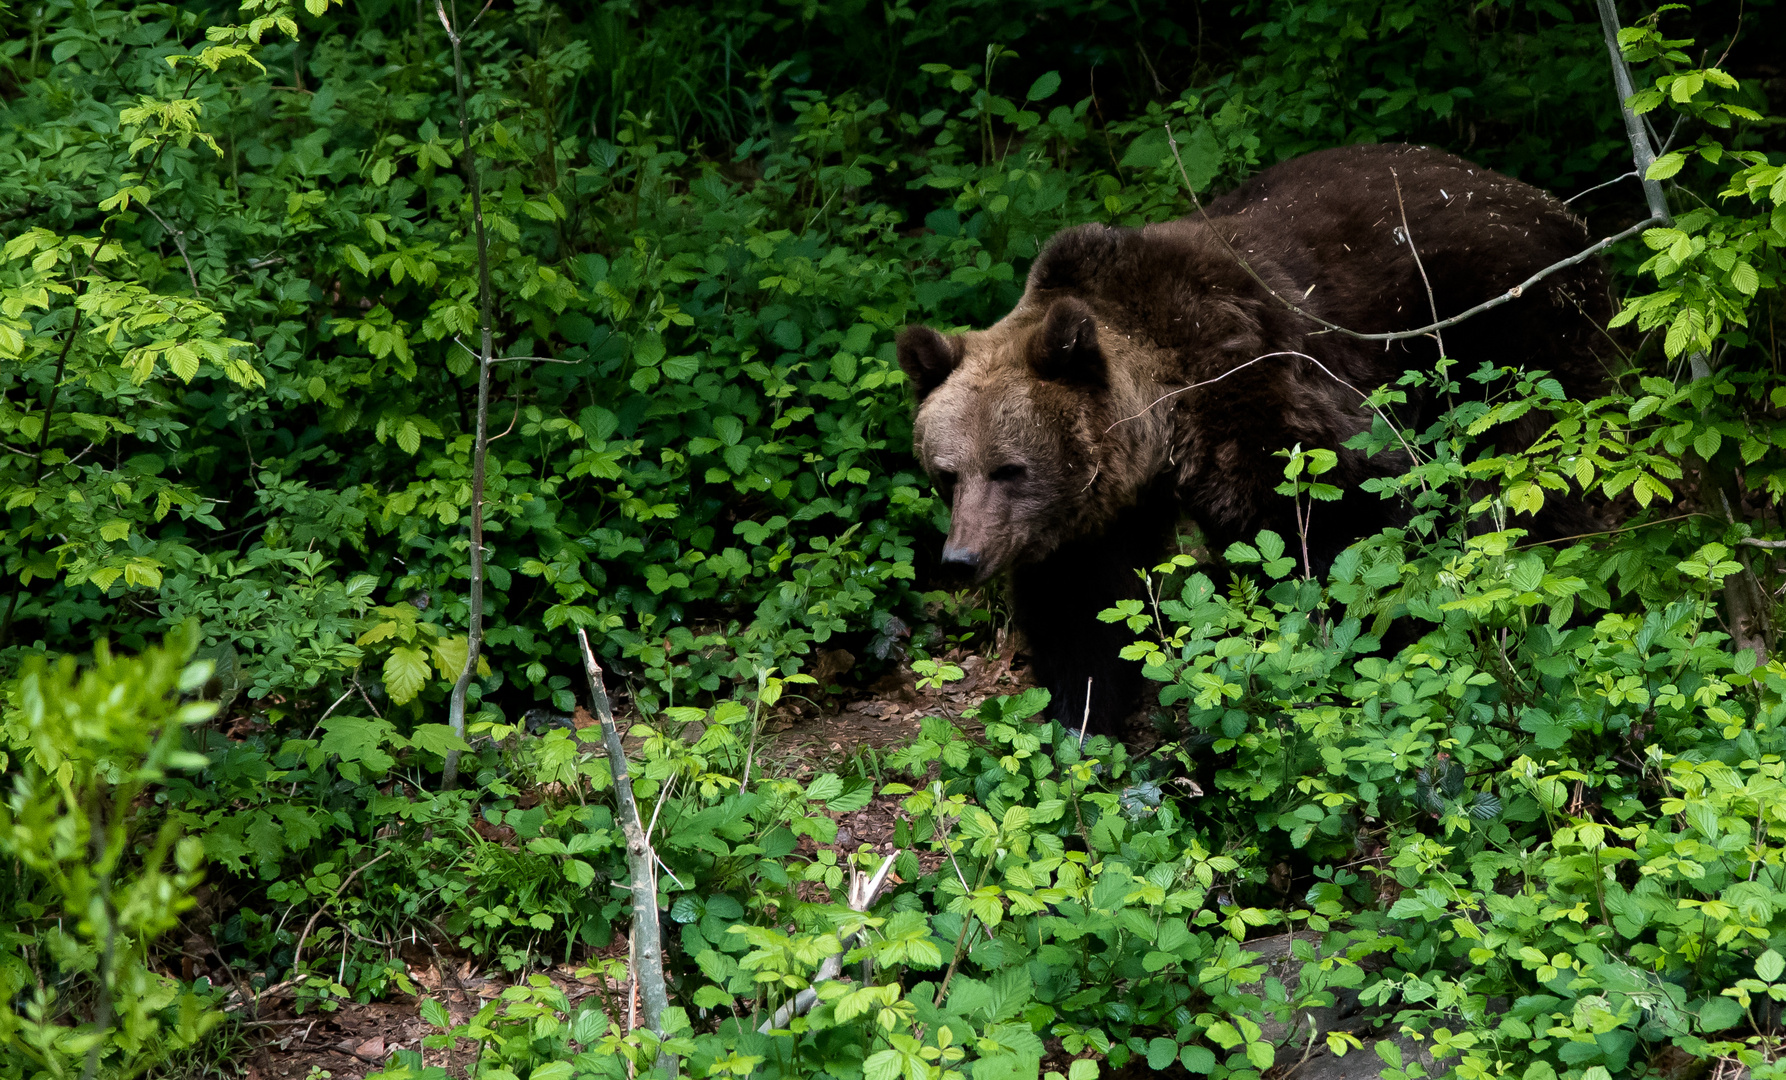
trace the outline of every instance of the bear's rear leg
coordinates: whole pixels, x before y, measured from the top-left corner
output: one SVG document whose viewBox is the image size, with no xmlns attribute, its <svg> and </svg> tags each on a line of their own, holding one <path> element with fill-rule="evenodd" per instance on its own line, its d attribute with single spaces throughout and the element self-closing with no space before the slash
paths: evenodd
<svg viewBox="0 0 1786 1080">
<path fill-rule="evenodd" d="M 1122 660 L 1119 651 L 1140 636 L 1122 623 L 1101 623 L 1097 614 L 1124 599 L 1143 599 L 1146 593 L 1136 570 L 1155 566 L 1165 554 L 1177 521 L 1176 505 L 1169 492 L 1146 493 L 1137 505 L 1122 512 L 1103 534 L 1065 543 L 1044 561 L 1015 568 L 1011 581 L 1015 622 L 1025 635 L 1037 682 L 1052 693 L 1048 714 L 1076 733 L 1084 725 L 1091 734 L 1121 735 L 1124 721 L 1141 704 L 1146 683 L 1139 662 Z M 1087 679 L 1091 679 L 1089 715 L 1086 709 Z"/>
</svg>

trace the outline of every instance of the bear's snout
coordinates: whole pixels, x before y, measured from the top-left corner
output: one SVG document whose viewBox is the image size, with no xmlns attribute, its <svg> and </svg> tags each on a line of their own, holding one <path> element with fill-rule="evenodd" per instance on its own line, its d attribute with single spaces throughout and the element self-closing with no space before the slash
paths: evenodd
<svg viewBox="0 0 1786 1080">
<path fill-rule="evenodd" d="M 942 552 L 942 562 L 944 569 L 962 574 L 970 574 L 977 577 L 981 564 L 981 553 L 975 550 L 946 542 Z"/>
<path fill-rule="evenodd" d="M 962 476 L 952 491 L 951 527 L 942 552 L 941 566 L 944 572 L 981 584 L 1001 570 L 1009 560 L 1011 511 L 1002 485 L 990 482 L 978 474 L 978 470 Z"/>
</svg>

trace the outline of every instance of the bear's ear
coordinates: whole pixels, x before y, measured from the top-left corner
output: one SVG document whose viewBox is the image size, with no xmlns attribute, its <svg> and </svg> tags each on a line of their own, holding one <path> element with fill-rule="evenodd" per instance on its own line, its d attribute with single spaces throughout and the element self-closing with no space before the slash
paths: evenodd
<svg viewBox="0 0 1786 1080">
<path fill-rule="evenodd" d="M 942 384 L 961 362 L 961 339 L 943 335 L 926 326 L 910 326 L 899 334 L 896 345 L 898 362 L 914 388 L 916 399 L 920 403 Z"/>
<path fill-rule="evenodd" d="M 1029 359 L 1031 367 L 1037 376 L 1046 380 L 1102 384 L 1105 377 L 1105 362 L 1098 343 L 1095 316 L 1087 303 L 1075 297 L 1062 297 L 1054 301 L 1049 308 L 1040 331 L 1032 340 Z"/>
</svg>

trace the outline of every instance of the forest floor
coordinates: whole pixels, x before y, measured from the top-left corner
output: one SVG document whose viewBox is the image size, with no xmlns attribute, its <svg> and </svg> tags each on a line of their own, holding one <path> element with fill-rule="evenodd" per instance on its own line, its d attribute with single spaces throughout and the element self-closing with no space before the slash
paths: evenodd
<svg viewBox="0 0 1786 1080">
<path fill-rule="evenodd" d="M 996 654 L 940 657 L 962 668 L 963 678 L 939 688 L 918 689 L 910 664 L 902 664 L 858 695 L 822 702 L 789 696 L 765 724 L 764 774 L 801 779 L 827 771 L 878 773 L 882 756 L 915 740 L 924 717 L 943 716 L 976 738 L 982 730 L 971 715 L 987 697 L 1017 693 L 1033 684 L 1014 645 L 1008 644 Z M 446 1066 L 453 1075 L 463 1075 L 472 1063 L 476 1044 L 464 1039 L 454 1048 L 422 1049 L 422 1040 L 433 1031 L 418 1015 L 422 997 L 393 996 L 391 1000 L 367 1003 L 339 1002 L 333 1011 L 319 1012 L 312 1003 L 300 1014 L 289 996 L 259 1003 L 258 1015 L 243 1025 L 239 1060 L 222 1063 L 253 1080 L 358 1080 L 381 1069 L 393 1050 L 423 1050 L 425 1064 Z M 443 1002 L 456 1025 L 465 1021 L 517 980 L 513 973 L 486 969 L 446 942 L 400 949 L 411 978 L 423 995 Z M 524 974 L 546 974 L 575 1007 L 590 995 L 601 995 L 610 1016 L 624 1010 L 625 986 L 586 972 L 595 961 L 625 957 L 626 941 L 620 940 L 575 962 Z M 891 855 L 899 799 L 878 797 L 862 810 L 836 815 L 839 828 L 834 848 L 841 856 L 865 845 Z M 819 662 L 847 663 L 847 655 L 823 654 Z"/>
</svg>

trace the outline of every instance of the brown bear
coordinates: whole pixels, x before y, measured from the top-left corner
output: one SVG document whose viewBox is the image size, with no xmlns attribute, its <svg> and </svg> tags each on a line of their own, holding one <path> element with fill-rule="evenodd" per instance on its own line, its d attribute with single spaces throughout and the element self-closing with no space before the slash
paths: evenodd
<svg viewBox="0 0 1786 1080">
<path fill-rule="evenodd" d="M 947 335 L 911 326 L 898 339 L 898 358 L 915 391 L 914 451 L 953 511 L 942 563 L 982 581 L 1009 569 L 1015 621 L 1026 637 L 1037 679 L 1052 692 L 1051 714 L 1075 730 L 1089 714 L 1090 731 L 1113 733 L 1141 698 L 1140 667 L 1117 656 L 1132 634 L 1095 616 L 1121 598 L 1141 596 L 1136 570 L 1162 561 L 1181 515 L 1196 519 L 1216 552 L 1263 529 L 1276 530 L 1300 556 L 1293 501 L 1274 492 L 1284 482 L 1285 448 L 1328 448 L 1340 461 L 1326 477 L 1346 491 L 1339 501 L 1316 504 L 1307 529 L 1311 569 L 1322 574 L 1345 545 L 1408 517 L 1402 504 L 1359 489 L 1360 482 L 1409 467 L 1401 450 L 1370 456 L 1342 445 L 1372 423 L 1361 396 L 1414 370 L 1433 372 L 1440 352 L 1431 336 L 1384 344 L 1336 333 L 1291 307 L 1360 333 L 1402 332 L 1463 312 L 1587 246 L 1583 226 L 1557 198 L 1438 150 L 1404 145 L 1362 145 L 1318 152 L 1274 166 L 1189 218 L 1133 229 L 1087 224 L 1060 232 L 1036 258 L 1018 306 L 987 330 Z M 1453 390 L 1410 385 L 1395 418 L 1403 430 L 1423 431 L 1457 394 L 1483 391 L 1467 378 L 1485 363 L 1549 370 L 1574 397 L 1592 389 L 1606 374 L 1596 353 L 1611 306 L 1603 268 L 1592 259 L 1545 277 L 1520 298 L 1477 315 L 1443 333 Z M 1535 416 L 1494 435 L 1503 448 L 1531 440 L 1544 422 Z"/>
</svg>

